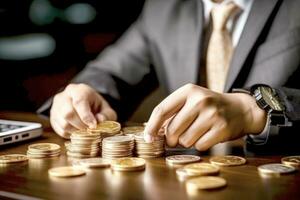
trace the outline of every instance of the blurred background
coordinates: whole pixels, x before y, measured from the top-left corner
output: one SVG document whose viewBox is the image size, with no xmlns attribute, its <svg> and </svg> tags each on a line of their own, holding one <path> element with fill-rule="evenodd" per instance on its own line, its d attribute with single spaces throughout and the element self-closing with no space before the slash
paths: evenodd
<svg viewBox="0 0 300 200">
<path fill-rule="evenodd" d="M 140 0 L 121 1 L 113 0 L 28 0 L 0 0 L 0 64 L 1 72 L 0 85 L 1 89 L 0 102 L 0 110 L 30 111 L 34 111 L 47 99 L 56 93 L 59 89 L 67 84 L 85 65 L 89 60 L 93 59 L 108 45 L 115 41 L 138 16 L 142 8 L 144 1 Z"/>
</svg>

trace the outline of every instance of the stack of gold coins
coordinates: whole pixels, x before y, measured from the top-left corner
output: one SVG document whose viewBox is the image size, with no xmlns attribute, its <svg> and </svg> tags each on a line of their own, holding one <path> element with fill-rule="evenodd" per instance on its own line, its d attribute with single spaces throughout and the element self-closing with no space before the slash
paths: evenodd
<svg viewBox="0 0 300 200">
<path fill-rule="evenodd" d="M 145 142 L 143 132 L 139 132 L 141 133 L 137 133 L 134 135 L 135 141 L 135 152 L 138 157 L 147 158 L 155 158 L 163 156 L 165 152 L 165 140 L 164 136 L 159 136 L 151 143 L 149 143 Z"/>
<path fill-rule="evenodd" d="M 69 157 L 78 158 L 87 158 L 94 157 L 98 156 L 100 151 L 101 137 L 99 133 L 92 133 L 85 130 L 79 130 L 72 132 L 70 137 L 71 141 L 67 146 L 67 154 Z"/>
<path fill-rule="evenodd" d="M 100 134 L 102 139 L 104 138 L 113 136 L 123 134 L 119 131 L 121 130 L 121 126 L 120 123 L 113 121 L 106 121 L 99 123 L 96 128 L 93 129 L 89 128 L 86 130 L 91 133 L 96 133 Z"/>
<path fill-rule="evenodd" d="M 126 157 L 131 157 L 133 154 L 134 145 L 134 141 L 133 137 L 129 136 L 114 136 L 110 137 L 107 137 L 103 139 L 102 144 L 102 157 L 105 158 L 110 159 Z"/>
<path fill-rule="evenodd" d="M 56 157 L 60 155 L 61 149 L 59 145 L 58 144 L 50 143 L 39 143 L 37 144 L 33 144 L 28 146 L 27 155 L 30 158 L 45 158 Z"/>
<path fill-rule="evenodd" d="M 144 159 L 140 158 L 120 158 L 113 160 L 111 163 L 111 169 L 115 171 L 135 171 L 144 170 L 145 168 L 146 163 Z"/>
</svg>

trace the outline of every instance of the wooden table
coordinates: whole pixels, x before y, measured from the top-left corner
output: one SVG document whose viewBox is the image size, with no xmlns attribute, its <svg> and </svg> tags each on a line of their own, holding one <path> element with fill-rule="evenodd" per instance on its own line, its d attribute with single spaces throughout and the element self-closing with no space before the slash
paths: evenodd
<svg viewBox="0 0 300 200">
<path fill-rule="evenodd" d="M 62 199 L 67 200 L 84 199 L 150 199 L 157 200 L 161 199 L 174 200 L 178 199 L 182 200 L 187 199 L 255 199 L 300 199 L 300 173 L 298 172 L 278 178 L 261 178 L 256 170 L 258 165 L 275 162 L 280 162 L 281 156 L 247 157 L 247 164 L 239 167 L 230 167 L 222 168 L 220 176 L 225 178 L 228 182 L 228 186 L 222 189 L 210 191 L 200 191 L 196 194 L 190 195 L 186 190 L 184 183 L 177 180 L 175 170 L 166 165 L 164 158 L 152 159 L 147 160 L 146 170 L 139 172 L 132 172 L 118 173 L 112 172 L 109 168 L 105 169 L 94 169 L 88 170 L 87 175 L 79 177 L 69 178 L 57 178 L 49 177 L 47 172 L 49 168 L 61 166 L 70 165 L 71 161 L 63 153 L 60 157 L 49 159 L 41 159 L 31 160 L 26 164 L 18 164 L 5 167 L 0 167 L 0 195 L 4 191 L 16 194 L 19 194 L 42 199 Z M 27 145 L 39 142 L 53 142 L 59 144 L 63 147 L 65 140 L 57 136 L 52 130 L 49 124 L 48 120 L 40 118 L 33 114 L 0 112 L 0 118 L 8 119 L 34 121 L 42 123 L 44 127 L 44 133 L 42 137 L 28 142 L 0 148 L 0 154 L 21 153 L 26 153 Z M 203 156 L 203 162 L 208 162 L 209 156 Z M 26 199 L 24 196 L 20 199 Z M 2 195 L 1 199 L 5 199 Z"/>
</svg>

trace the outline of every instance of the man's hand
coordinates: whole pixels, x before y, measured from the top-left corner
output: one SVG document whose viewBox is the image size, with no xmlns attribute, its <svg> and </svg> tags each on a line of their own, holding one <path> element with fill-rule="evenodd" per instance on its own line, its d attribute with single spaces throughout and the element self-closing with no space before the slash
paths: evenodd
<svg viewBox="0 0 300 200">
<path fill-rule="evenodd" d="M 52 107 L 50 111 L 50 122 L 54 130 L 61 136 L 65 138 L 69 138 L 71 132 L 77 129 L 84 129 L 88 127 L 92 128 L 96 126 L 97 122 L 100 122 L 106 120 L 116 120 L 117 116 L 116 112 L 112 109 L 104 98 L 100 95 L 93 89 L 87 85 L 83 84 L 69 84 L 63 92 L 59 93 L 54 97 Z"/>
<path fill-rule="evenodd" d="M 145 140 L 151 142 L 158 133 L 162 126 L 165 126 L 165 133 L 168 145 L 172 147 L 180 144 L 186 148 L 193 146 L 200 151 L 206 150 L 216 144 L 241 137 L 248 133 L 255 134 L 259 134 L 263 130 L 266 123 L 266 112 L 258 107 L 254 98 L 248 94 L 238 93 L 227 93 L 223 94 L 214 92 L 205 88 L 191 84 L 187 84 L 174 92 L 161 102 L 153 111 L 145 128 Z"/>
</svg>

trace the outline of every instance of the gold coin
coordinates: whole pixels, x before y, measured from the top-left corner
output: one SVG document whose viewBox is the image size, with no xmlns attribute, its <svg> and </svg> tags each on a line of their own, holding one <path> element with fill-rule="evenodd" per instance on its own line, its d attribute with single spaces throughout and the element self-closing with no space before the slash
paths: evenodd
<svg viewBox="0 0 300 200">
<path fill-rule="evenodd" d="M 296 171 L 296 169 L 294 167 L 285 165 L 283 164 L 277 163 L 274 163 L 270 164 L 261 165 L 258 167 L 258 171 L 261 173 L 270 174 L 286 174 L 291 173 Z"/>
<path fill-rule="evenodd" d="M 28 157 L 26 155 L 20 154 L 8 154 L 6 155 L 1 155 L 0 158 L 0 164 L 5 164 L 14 163 L 23 162 L 28 160 Z"/>
<path fill-rule="evenodd" d="M 296 168 L 300 167 L 300 156 L 287 156 L 289 157 L 285 157 L 281 159 L 282 164 L 288 165 L 289 166 L 296 167 Z"/>
<path fill-rule="evenodd" d="M 225 179 L 220 177 L 210 176 L 203 176 L 201 177 L 193 178 L 186 181 L 186 186 L 188 189 L 195 190 L 202 190 L 215 189 L 220 188 L 226 186 L 227 183 Z"/>
<path fill-rule="evenodd" d="M 176 171 L 177 178 L 181 181 L 184 181 L 188 179 L 189 178 L 195 177 L 199 175 L 192 175 L 188 174 L 187 170 L 181 167 L 182 168 L 178 168 Z"/>
<path fill-rule="evenodd" d="M 94 132 L 101 133 L 107 133 L 116 134 L 120 132 L 121 128 L 121 127 L 120 123 L 113 121 L 106 121 L 99 123 L 95 129 L 92 129 L 88 128 L 87 130 L 92 133 Z"/>
<path fill-rule="evenodd" d="M 92 168 L 101 167 L 101 168 L 105 167 L 109 167 L 111 162 L 110 160 L 102 158 L 89 158 L 87 159 L 83 159 L 79 161 L 79 164 L 82 166 Z"/>
<path fill-rule="evenodd" d="M 210 175 L 219 173 L 220 169 L 219 167 L 208 163 L 191 163 L 193 164 L 189 164 L 185 166 L 184 167 L 188 175 L 202 175 L 200 176 L 206 175 Z"/>
<path fill-rule="evenodd" d="M 111 137 L 107 137 L 103 139 L 102 143 L 111 144 L 120 144 L 120 145 L 124 143 L 126 144 L 127 143 L 132 143 L 133 145 L 134 141 L 133 137 L 129 136 L 113 136 Z"/>
<path fill-rule="evenodd" d="M 216 156 L 209 159 L 210 163 L 221 166 L 235 166 L 242 165 L 246 163 L 246 159 L 238 156 L 232 156 L 228 155 L 226 156 Z"/>
<path fill-rule="evenodd" d="M 166 161 L 169 163 L 174 164 L 184 164 L 196 162 L 201 160 L 200 156 L 190 155 L 172 155 L 174 156 L 170 156 L 166 157 Z"/>
<path fill-rule="evenodd" d="M 144 131 L 144 126 L 131 126 L 129 127 L 124 127 L 122 130 L 124 135 L 130 135 L 130 136 L 134 135 L 138 133 L 140 133 Z"/>
<path fill-rule="evenodd" d="M 145 160 L 141 158 L 119 158 L 117 159 L 116 159 L 111 162 L 111 166 L 113 170 L 124 171 L 131 171 L 140 170 L 145 168 L 145 164 L 146 164 Z"/>
<path fill-rule="evenodd" d="M 33 144 L 28 146 L 28 150 L 30 150 L 32 152 L 43 152 L 48 153 L 49 151 L 49 153 L 53 152 L 58 151 L 60 150 L 60 146 L 58 144 L 50 143 L 36 143 L 38 144 Z"/>
<path fill-rule="evenodd" d="M 50 176 L 59 177 L 71 177 L 84 175 L 87 173 L 82 169 L 81 169 L 69 166 L 65 166 L 67 167 L 60 167 L 49 169 L 48 172 Z"/>
</svg>

